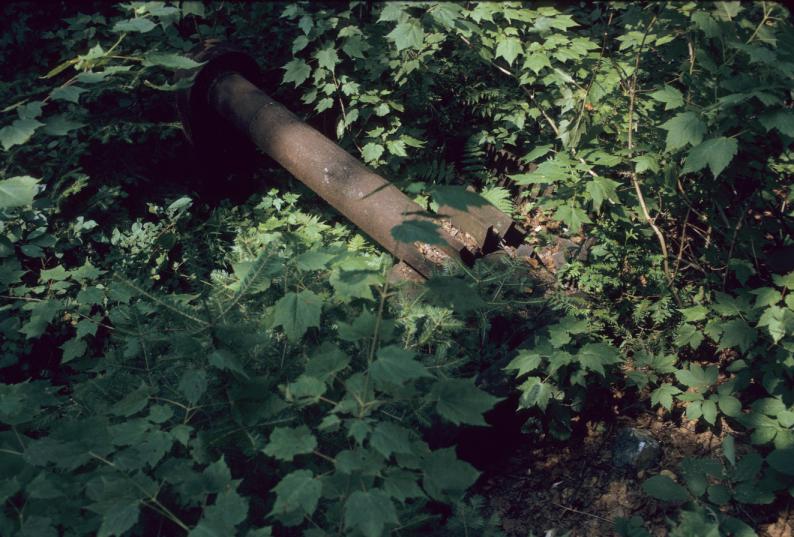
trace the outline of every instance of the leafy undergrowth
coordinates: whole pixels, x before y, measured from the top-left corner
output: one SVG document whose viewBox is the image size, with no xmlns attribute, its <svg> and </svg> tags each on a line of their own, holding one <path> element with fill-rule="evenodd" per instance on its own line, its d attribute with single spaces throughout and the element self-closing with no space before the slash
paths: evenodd
<svg viewBox="0 0 794 537">
<path fill-rule="evenodd" d="M 785 535 L 794 481 L 794 252 L 791 235 L 794 45 L 790 16 L 782 4 L 724 2 L 558 7 L 482 2 L 295 3 L 101 2 L 79 6 L 13 3 L 3 6 L 0 233 L 0 536 L 245 535 L 517 535 L 550 530 L 635 536 Z M 201 65 L 188 56 L 202 42 L 232 38 L 259 61 L 265 89 L 432 211 L 452 200 L 486 199 L 527 227 L 536 256 L 445 268 L 419 289 L 389 281 L 392 259 L 272 162 L 258 157 L 232 163 L 193 152 L 185 140 L 172 103 Z M 664 439 L 679 430 L 660 465 L 639 474 L 615 474 L 608 455 L 610 431 L 623 419 Z M 434 230 L 401 228 L 395 238 L 410 242 L 434 235 Z"/>
</svg>

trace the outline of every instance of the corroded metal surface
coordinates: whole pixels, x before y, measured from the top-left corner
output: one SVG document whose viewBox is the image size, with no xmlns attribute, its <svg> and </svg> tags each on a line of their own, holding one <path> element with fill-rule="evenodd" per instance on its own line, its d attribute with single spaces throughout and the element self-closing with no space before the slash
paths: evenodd
<svg viewBox="0 0 794 537">
<path fill-rule="evenodd" d="M 396 186 L 372 171 L 332 141 L 304 122 L 254 84 L 259 75 L 256 63 L 245 53 L 228 44 L 217 44 L 203 49 L 194 58 L 207 63 L 196 74 L 193 85 L 179 97 L 180 114 L 187 134 L 200 152 L 222 156 L 230 146 L 250 142 L 273 159 L 421 277 L 428 278 L 440 264 L 451 259 L 471 265 L 478 256 L 497 250 L 502 244 L 517 245 L 525 235 L 509 217 L 491 205 L 469 207 L 464 211 L 445 207 L 449 219 L 436 229 L 443 244 L 403 243 L 391 236 L 394 227 L 413 221 L 436 221 L 434 217 L 400 191 Z"/>
</svg>

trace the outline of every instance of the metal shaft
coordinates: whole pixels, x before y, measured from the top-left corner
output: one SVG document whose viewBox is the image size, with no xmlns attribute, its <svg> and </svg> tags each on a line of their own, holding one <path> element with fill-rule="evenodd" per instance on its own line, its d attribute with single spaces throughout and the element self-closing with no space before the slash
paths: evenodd
<svg viewBox="0 0 794 537">
<path fill-rule="evenodd" d="M 395 240 L 391 233 L 392 228 L 407 221 L 433 219 L 423 215 L 425 209 L 411 200 L 390 182 L 371 171 L 343 149 L 301 120 L 238 73 L 230 72 L 216 78 L 209 89 L 209 105 L 251 139 L 256 146 L 271 157 L 397 258 L 404 261 L 423 276 L 429 277 L 434 266 L 416 246 Z M 439 227 L 438 231 L 445 243 L 438 248 L 452 258 L 472 263 L 474 255 L 463 245 Z"/>
</svg>

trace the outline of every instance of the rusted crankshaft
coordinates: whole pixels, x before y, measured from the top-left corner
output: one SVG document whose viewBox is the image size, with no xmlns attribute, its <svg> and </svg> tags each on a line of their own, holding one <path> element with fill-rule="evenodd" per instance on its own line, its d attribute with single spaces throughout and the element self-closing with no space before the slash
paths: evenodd
<svg viewBox="0 0 794 537">
<path fill-rule="evenodd" d="M 518 246 L 525 234 L 509 217 L 490 204 L 465 209 L 442 207 L 442 213 L 450 224 L 437 229 L 444 243 L 430 247 L 417 243 L 411 244 L 398 241 L 390 233 L 394 227 L 410 221 L 434 220 L 422 207 L 410 199 L 390 182 L 372 171 L 336 144 L 308 125 L 257 87 L 252 81 L 258 78 L 259 70 L 255 60 L 229 44 L 220 44 L 204 49 L 194 57 L 197 61 L 204 62 L 189 88 L 179 96 L 179 108 L 185 130 L 199 152 L 207 154 L 217 151 L 232 138 L 241 134 L 321 197 L 383 247 L 426 279 L 437 266 L 429 252 L 439 252 L 470 265 L 479 256 L 495 250 L 503 243 Z M 458 230 L 468 235 L 468 246 L 451 235 L 450 230 L 458 236 Z"/>
</svg>

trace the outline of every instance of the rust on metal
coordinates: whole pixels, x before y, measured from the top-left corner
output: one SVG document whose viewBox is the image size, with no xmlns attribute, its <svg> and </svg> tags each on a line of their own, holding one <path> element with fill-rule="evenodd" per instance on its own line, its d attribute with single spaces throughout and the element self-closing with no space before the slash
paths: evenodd
<svg viewBox="0 0 794 537">
<path fill-rule="evenodd" d="M 188 136 L 200 151 L 218 151 L 228 139 L 244 138 L 273 159 L 411 269 L 424 278 L 429 277 L 441 262 L 450 258 L 471 265 L 477 257 L 498 249 L 502 242 L 509 244 L 523 239 L 522 232 L 508 216 L 492 206 L 471 207 L 468 211 L 450 209 L 448 220 L 436 230 L 444 242 L 432 245 L 400 242 L 392 236 L 392 228 L 409 221 L 436 221 L 433 217 L 390 182 L 369 169 L 339 146 L 303 121 L 256 86 L 257 66 L 251 58 L 232 46 L 222 44 L 203 50 L 195 56 L 197 60 L 207 62 L 197 74 L 191 87 L 179 97 L 180 113 Z"/>
</svg>

